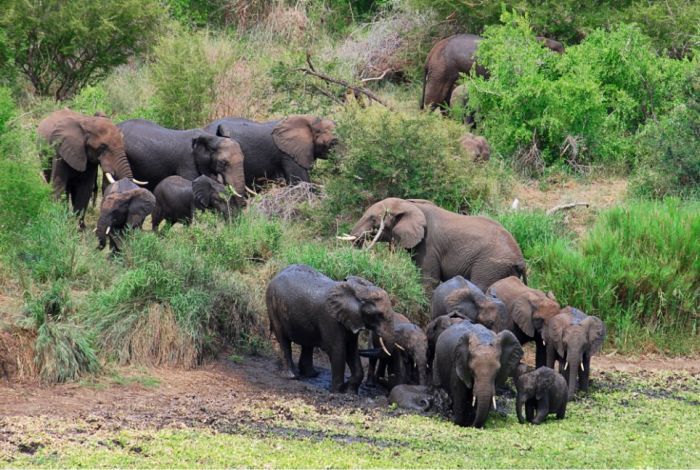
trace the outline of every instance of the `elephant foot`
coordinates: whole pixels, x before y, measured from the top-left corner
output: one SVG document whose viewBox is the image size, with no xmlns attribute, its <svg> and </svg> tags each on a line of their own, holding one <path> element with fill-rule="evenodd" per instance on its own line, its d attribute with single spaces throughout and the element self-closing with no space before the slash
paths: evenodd
<svg viewBox="0 0 700 470">
<path fill-rule="evenodd" d="M 296 376 L 292 370 L 286 370 L 281 373 L 281 377 L 285 379 L 295 379 L 299 378 Z"/>
<path fill-rule="evenodd" d="M 311 370 L 300 370 L 299 378 L 314 378 L 318 376 L 319 376 L 320 372 L 316 369 L 314 368 L 309 369 Z"/>
</svg>

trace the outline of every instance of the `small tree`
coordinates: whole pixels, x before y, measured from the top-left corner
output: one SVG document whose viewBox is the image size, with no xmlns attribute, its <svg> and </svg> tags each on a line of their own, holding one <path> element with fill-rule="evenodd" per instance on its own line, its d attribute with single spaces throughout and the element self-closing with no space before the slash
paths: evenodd
<svg viewBox="0 0 700 470">
<path fill-rule="evenodd" d="M 14 63 L 21 73 L 26 76 L 38 94 L 63 99 L 69 97 L 82 87 L 104 77 L 113 67 L 125 63 L 129 57 L 144 51 L 156 36 L 165 11 L 157 0 L 94 0 L 86 1 L 38 0 L 7 0 L 0 12 L 0 30 L 4 30 L 6 46 L 13 51 Z M 5 61 L 4 68 L 13 66 L 9 61 Z"/>
</svg>

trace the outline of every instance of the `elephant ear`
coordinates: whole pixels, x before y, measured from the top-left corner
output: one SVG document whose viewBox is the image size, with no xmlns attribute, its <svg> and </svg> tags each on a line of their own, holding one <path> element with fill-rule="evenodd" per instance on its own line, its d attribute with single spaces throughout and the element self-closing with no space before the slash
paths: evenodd
<svg viewBox="0 0 700 470">
<path fill-rule="evenodd" d="M 496 335 L 496 344 L 500 344 L 501 352 L 500 362 L 501 366 L 496 379 L 496 384 L 503 384 L 507 379 L 517 368 L 524 354 L 523 350 L 519 342 L 513 333 L 509 330 L 505 330 Z"/>
<path fill-rule="evenodd" d="M 231 138 L 231 133 L 226 128 L 224 124 L 219 124 L 216 131 L 216 135 L 222 137 Z"/>
<path fill-rule="evenodd" d="M 392 214 L 395 220 L 392 230 L 392 236 L 395 242 L 400 246 L 407 249 L 413 248 L 423 240 L 425 232 L 426 220 L 425 216 L 421 210 L 411 203 L 404 201 L 398 206 L 398 210 L 394 213 L 392 209 Z"/>
<path fill-rule="evenodd" d="M 198 209 L 203 210 L 209 207 L 211 203 L 211 199 L 212 185 L 211 185 L 208 177 L 204 176 L 200 176 L 192 182 L 192 189 L 194 198 L 195 206 Z"/>
<path fill-rule="evenodd" d="M 511 311 L 511 315 L 516 325 L 529 337 L 534 337 L 535 333 L 534 326 L 532 320 L 534 306 L 532 301 L 533 299 L 531 293 L 529 292 L 518 297 L 514 303 Z"/>
<path fill-rule="evenodd" d="M 564 357 L 566 352 L 564 342 L 564 333 L 570 322 L 570 315 L 567 313 L 560 313 L 547 321 L 545 326 L 546 332 L 546 341 L 553 344 L 559 356 Z"/>
<path fill-rule="evenodd" d="M 455 371 L 460 380 L 464 383 L 467 388 L 473 388 L 473 379 L 471 371 L 469 367 L 469 350 L 470 334 L 464 334 L 459 340 L 454 352 L 454 358 L 453 363 L 455 366 Z"/>
<path fill-rule="evenodd" d="M 472 304 L 474 304 L 473 312 L 477 311 L 478 302 L 474 302 L 471 291 L 468 286 L 463 288 L 455 289 L 446 296 L 444 301 L 446 310 L 449 313 L 458 313 L 462 316 L 466 315 L 457 308 L 461 303 L 468 301 Z M 465 316 L 473 322 L 477 320 L 476 315 L 471 316 L 467 315 Z"/>
<path fill-rule="evenodd" d="M 369 286 L 374 286 L 374 284 L 364 278 L 363 278 L 359 276 L 350 275 L 345 278 L 346 283 L 347 282 L 359 284 L 360 286 L 371 287 Z"/>
<path fill-rule="evenodd" d="M 587 338 L 590 345 L 590 353 L 594 354 L 600 351 L 606 335 L 606 329 L 602 320 L 594 316 L 589 316 L 581 322 L 582 326 L 586 327 L 587 331 Z"/>
<path fill-rule="evenodd" d="M 153 212 L 156 202 L 155 196 L 149 191 L 143 188 L 139 188 L 127 192 L 130 198 L 129 210 L 127 220 L 127 225 L 130 227 L 140 227 L 143 223 L 146 217 Z"/>
<path fill-rule="evenodd" d="M 284 153 L 292 157 L 295 162 L 307 170 L 311 168 L 314 162 L 314 139 L 313 132 L 311 128 L 311 117 L 303 115 L 288 117 L 278 124 L 272 132 L 273 139 L 277 147 Z"/>
<path fill-rule="evenodd" d="M 335 319 L 354 334 L 356 334 L 365 327 L 361 313 L 362 302 L 357 298 L 356 289 L 365 287 L 356 285 L 351 282 L 339 282 L 333 288 L 327 300 L 327 304 L 328 310 Z"/>
<path fill-rule="evenodd" d="M 61 158 L 71 167 L 77 171 L 83 172 L 85 171 L 88 158 L 85 148 L 87 135 L 85 130 L 77 119 L 70 117 L 60 120 L 51 133 L 49 140 L 51 143 L 61 141 L 58 152 Z"/>
<path fill-rule="evenodd" d="M 536 384 L 535 397 L 537 400 L 541 400 L 548 394 L 550 389 L 554 386 L 555 376 L 556 372 L 553 372 L 544 370 L 538 375 Z"/>
</svg>

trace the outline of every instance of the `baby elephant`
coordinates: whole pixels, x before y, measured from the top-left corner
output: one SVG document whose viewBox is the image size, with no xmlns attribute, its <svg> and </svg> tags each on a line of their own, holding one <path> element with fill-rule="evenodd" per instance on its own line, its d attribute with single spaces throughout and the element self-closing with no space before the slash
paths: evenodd
<svg viewBox="0 0 700 470">
<path fill-rule="evenodd" d="M 413 385 L 401 384 L 392 388 L 390 393 L 388 399 L 391 404 L 395 404 L 399 407 L 424 412 L 430 409 L 433 403 L 433 395 L 430 387 L 421 385 Z"/>
<path fill-rule="evenodd" d="M 226 195 L 227 187 L 205 175 L 201 175 L 193 181 L 188 180 L 180 176 L 174 175 L 163 179 L 154 190 L 156 205 L 152 218 L 152 230 L 156 231 L 162 220 L 166 220 L 173 224 L 179 222 L 188 225 L 192 220 L 195 209 L 203 210 L 214 209 L 221 213 L 227 220 L 238 208 L 235 192 Z"/>
<path fill-rule="evenodd" d="M 526 418 L 531 424 L 540 424 L 545 420 L 548 414 L 556 413 L 557 419 L 563 419 L 565 415 L 568 394 L 566 381 L 562 375 L 547 367 L 541 367 L 531 372 L 523 373 L 516 382 L 517 394 L 516 410 L 519 422 L 524 423 Z M 522 411 L 525 407 L 525 418 Z"/>
</svg>

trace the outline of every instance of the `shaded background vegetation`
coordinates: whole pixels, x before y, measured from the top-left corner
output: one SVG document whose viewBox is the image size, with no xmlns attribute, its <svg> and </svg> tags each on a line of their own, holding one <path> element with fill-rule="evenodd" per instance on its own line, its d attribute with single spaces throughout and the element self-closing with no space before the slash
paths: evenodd
<svg viewBox="0 0 700 470">
<path fill-rule="evenodd" d="M 388 290 L 398 310 L 423 323 L 430 313 L 417 271 L 408 254 L 381 245 L 370 251 L 353 249 L 333 237 L 346 231 L 367 205 L 386 196 L 427 198 L 453 211 L 487 214 L 499 220 L 515 235 L 528 261 L 532 286 L 553 290 L 561 302 L 602 317 L 610 328 L 610 345 L 624 352 L 657 351 L 675 354 L 697 352 L 700 296 L 700 203 L 700 116 L 697 44 L 700 7 L 691 1 L 647 2 L 542 2 L 458 1 L 321 1 L 198 0 L 83 2 L 32 2 L 9 0 L 0 18 L 0 288 L 7 298 L 22 298 L 21 312 L 1 312 L 0 327 L 32 339 L 35 371 L 46 381 L 66 381 L 97 370 L 106 363 L 195 366 L 229 346 L 254 353 L 268 348 L 263 295 L 267 280 L 288 263 L 306 263 L 338 279 L 350 274 L 362 275 Z M 96 251 L 92 232 L 77 233 L 75 220 L 62 205 L 52 202 L 40 173 L 53 153 L 35 137 L 36 124 L 46 114 L 65 105 L 84 113 L 105 112 L 117 122 L 140 116 L 174 128 L 198 127 L 219 116 L 234 115 L 263 120 L 293 113 L 315 113 L 335 118 L 342 144 L 329 161 L 319 162 L 312 177 L 323 185 L 286 220 L 258 210 L 263 201 L 282 202 L 277 187 L 258 197 L 243 215 L 227 224 L 211 215 L 200 215 L 190 228 L 172 227 L 157 236 L 147 231 L 127 234 L 123 255 L 113 258 Z M 484 34 L 478 57 L 492 71 L 490 80 L 464 76 L 470 96 L 467 111 L 476 113 L 476 133 L 486 136 L 492 147 L 492 161 L 475 165 L 458 143 L 466 130 L 459 120 L 417 111 L 424 59 L 435 41 L 457 31 Z M 561 214 L 510 210 L 513 186 L 534 177 L 543 186 L 552 178 L 592 180 L 612 174 L 630 180 L 630 196 L 616 208 L 594 212 L 584 233 L 572 231 Z M 386 101 L 391 110 L 301 73 L 308 51 L 317 69 L 352 83 L 362 82 Z M 542 34 L 564 41 L 568 51 L 560 57 L 543 48 L 533 37 Z"/>
</svg>

